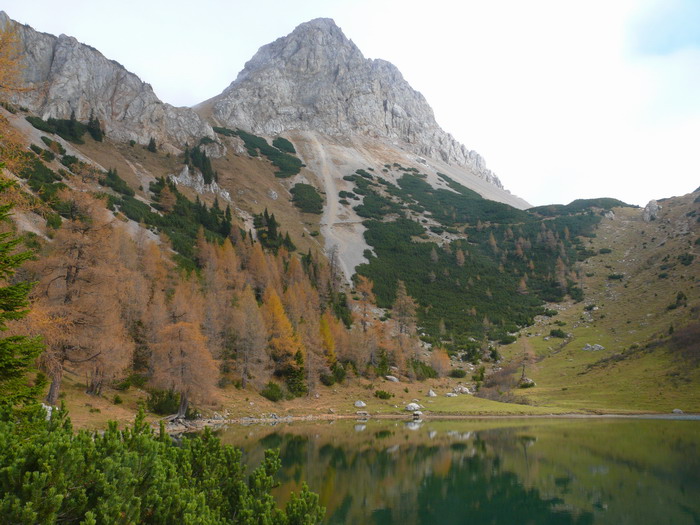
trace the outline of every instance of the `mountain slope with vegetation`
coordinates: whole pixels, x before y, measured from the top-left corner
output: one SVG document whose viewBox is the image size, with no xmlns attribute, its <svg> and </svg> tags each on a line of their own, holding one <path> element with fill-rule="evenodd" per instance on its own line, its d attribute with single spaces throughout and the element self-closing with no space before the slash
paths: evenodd
<svg viewBox="0 0 700 525">
<path fill-rule="evenodd" d="M 264 138 L 242 129 L 214 126 L 215 137 L 204 135 L 178 149 L 152 140 L 146 145 L 109 136 L 96 116 L 43 119 L 26 108 L 5 102 L 2 109 L 4 175 L 10 183 L 1 198 L 15 205 L 15 227 L 36 255 L 21 271 L 21 278 L 36 281 L 31 314 L 11 329 L 43 337 L 46 347 L 38 363 L 51 384 L 46 397 L 51 404 L 79 397 L 83 409 L 94 397 L 100 404 L 145 401 L 153 412 L 182 418 L 213 410 L 243 413 L 250 397 L 300 409 L 316 395 L 335 396 L 339 384 L 350 391 L 360 385 L 389 398 L 425 390 L 413 382 L 429 379 L 442 388 L 461 387 L 501 401 L 526 401 L 543 405 L 531 410 L 666 410 L 672 401 L 686 399 L 690 408 L 698 406 L 691 396 L 675 396 L 664 404 L 654 404 L 658 396 L 634 385 L 655 383 L 664 392 L 684 392 L 682 385 L 695 381 L 694 368 L 677 363 L 693 362 L 697 318 L 696 271 L 697 204 L 692 196 L 665 201 L 657 221 L 642 222 L 642 211 L 609 198 L 527 209 L 496 186 L 480 192 L 465 184 L 473 180 L 439 164 L 366 139 L 323 139 L 309 130 Z M 437 404 L 443 411 L 497 410 L 496 405 L 462 399 Z M 607 381 L 620 400 L 596 401 L 589 391 Z M 625 318 L 642 296 L 647 300 L 649 319 Z M 587 351 L 579 367 L 574 340 L 604 347 L 605 351 Z M 538 385 L 526 391 L 512 388 L 524 372 Z M 633 384 L 611 380 L 624 366 L 624 376 L 645 377 Z M 406 387 L 377 386 L 389 374 Z M 620 319 L 640 325 L 620 336 Z M 630 368 L 639 355 L 653 364 Z M 604 314 L 603 304 L 625 305 Z M 690 243 L 681 254 L 680 238 Z M 605 246 L 601 235 L 615 237 Z M 683 271 L 684 287 L 674 273 Z"/>
<path fill-rule="evenodd" d="M 604 218 L 586 247 L 595 254 L 582 263 L 584 301 L 577 304 L 566 303 L 557 307 L 557 316 L 550 318 L 538 318 L 536 324 L 521 331 L 521 338 L 505 352 L 505 369 L 518 370 L 511 375 L 503 374 L 492 381 L 492 390 L 511 388 L 534 403 L 545 404 L 553 403 L 574 410 L 583 408 L 602 411 L 670 411 L 675 408 L 696 413 L 700 404 L 700 393 L 697 387 L 700 377 L 700 297 L 698 263 L 700 240 L 700 192 L 658 201 L 662 209 L 653 221 L 645 221 L 640 210 L 614 208 L 614 218 Z M 524 362 L 527 374 L 537 385 L 524 391 L 514 388 Z"/>
</svg>

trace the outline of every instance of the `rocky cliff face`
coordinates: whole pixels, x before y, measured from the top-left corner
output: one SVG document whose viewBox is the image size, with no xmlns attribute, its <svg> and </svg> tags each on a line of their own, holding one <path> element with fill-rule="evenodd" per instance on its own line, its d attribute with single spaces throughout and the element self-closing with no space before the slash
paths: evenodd
<svg viewBox="0 0 700 525">
<path fill-rule="evenodd" d="M 143 82 L 135 75 L 116 62 L 108 59 L 96 50 L 66 35 L 55 36 L 38 32 L 28 26 L 19 24 L 11 20 L 5 13 L 0 11 L 0 28 L 12 23 L 16 26 L 23 52 L 24 80 L 30 89 L 15 96 L 13 102 L 27 107 L 44 118 L 67 118 L 74 112 L 78 120 L 87 121 L 92 111 L 102 123 L 108 135 L 113 139 L 123 141 L 133 140 L 146 145 L 152 136 L 160 143 L 177 147 L 205 136 L 213 137 L 213 130 L 190 108 L 176 108 L 159 100 L 149 84 Z"/>
<path fill-rule="evenodd" d="M 481 178 L 502 187 L 497 177 L 487 169 L 481 156 L 466 148 L 438 126 L 432 110 L 422 95 L 410 87 L 396 67 L 386 61 L 366 59 L 352 41 L 348 40 L 339 27 L 330 19 L 316 19 L 298 26 L 291 34 L 262 47 L 246 65 L 235 81 L 220 95 L 200 106 L 210 107 L 213 117 L 226 126 L 243 128 L 259 134 L 274 135 L 293 129 L 315 131 L 332 135 L 358 134 L 386 139 L 419 155 L 462 166 Z"/>
</svg>

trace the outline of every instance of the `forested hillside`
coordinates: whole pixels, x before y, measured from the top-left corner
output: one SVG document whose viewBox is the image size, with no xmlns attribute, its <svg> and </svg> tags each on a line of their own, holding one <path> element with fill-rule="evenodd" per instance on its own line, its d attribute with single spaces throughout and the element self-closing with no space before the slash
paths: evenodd
<svg viewBox="0 0 700 525">
<path fill-rule="evenodd" d="M 302 150 L 286 137 L 261 137 L 240 129 L 214 127 L 215 139 L 204 135 L 179 150 L 150 141 L 147 145 L 111 140 L 97 116 L 42 119 L 24 107 L 2 103 L 3 202 L 14 206 L 14 224 L 3 227 L 20 235 L 32 255 L 16 276 L 33 283 L 30 314 L 10 327 L 10 332 L 42 337 L 45 347 L 36 364 L 48 380 L 47 403 L 58 404 L 66 378 L 97 399 L 107 391 L 116 404 L 130 387 L 145 390 L 150 411 L 184 417 L 198 409 L 221 407 L 222 394 L 233 391 L 248 392 L 276 401 L 314 395 L 334 385 L 390 375 L 406 382 L 455 374 L 477 389 L 534 322 L 565 323 L 554 317 L 562 310 L 586 306 L 587 261 L 602 254 L 595 244 L 601 221 L 620 213 L 642 213 L 614 199 L 595 199 L 522 210 L 487 198 L 418 159 L 414 165 L 388 162 L 351 170 L 334 186 L 304 165 Z M 346 227 L 359 216 L 367 250 L 350 283 L 336 246 L 326 244 L 328 209 L 341 209 L 331 218 Z M 10 91 L 17 74 L 11 59 L 3 70 Z M 552 337 L 567 337 L 562 325 L 555 326 Z M 677 308 L 695 300 L 684 291 Z M 680 264 L 697 265 L 691 250 Z M 624 275 L 611 271 L 609 281 L 624 280 Z"/>
</svg>

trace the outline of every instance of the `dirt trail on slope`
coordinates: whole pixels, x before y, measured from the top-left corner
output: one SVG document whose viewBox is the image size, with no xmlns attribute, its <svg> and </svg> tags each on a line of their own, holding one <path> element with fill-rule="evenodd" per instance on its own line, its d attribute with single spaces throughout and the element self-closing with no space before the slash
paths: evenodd
<svg viewBox="0 0 700 525">
<path fill-rule="evenodd" d="M 364 234 L 365 228 L 354 213 L 347 213 L 338 202 L 338 183 L 343 183 L 342 179 L 343 173 L 336 164 L 346 160 L 348 164 L 357 163 L 358 159 L 342 158 L 331 160 L 326 150 L 329 145 L 323 145 L 314 133 L 303 133 L 304 145 L 303 160 L 316 175 L 321 183 L 326 194 L 326 202 L 320 223 L 321 231 L 325 240 L 325 249 L 328 256 L 336 246 L 341 268 L 347 280 L 354 274 L 354 269 L 358 265 L 367 261 L 362 254 L 369 247 L 364 240 Z M 347 190 L 352 189 L 348 184 Z"/>
</svg>

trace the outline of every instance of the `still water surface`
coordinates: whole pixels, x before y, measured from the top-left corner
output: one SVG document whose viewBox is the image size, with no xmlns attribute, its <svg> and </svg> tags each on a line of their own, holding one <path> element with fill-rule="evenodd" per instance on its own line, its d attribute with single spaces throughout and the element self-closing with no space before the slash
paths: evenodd
<svg viewBox="0 0 700 525">
<path fill-rule="evenodd" d="M 281 483 L 275 495 L 283 505 L 291 491 L 299 491 L 303 480 L 321 497 L 321 504 L 327 508 L 326 524 L 438 524 L 442 525 L 459 524 L 618 524 L 700 524 L 700 420 L 595 419 L 509 420 L 426 421 L 421 423 L 387 420 L 318 422 L 234 427 L 220 433 L 223 441 L 243 448 L 245 463 L 257 467 L 266 448 L 280 448 L 283 465 L 278 477 Z"/>
</svg>

